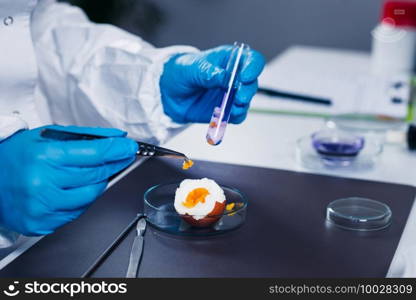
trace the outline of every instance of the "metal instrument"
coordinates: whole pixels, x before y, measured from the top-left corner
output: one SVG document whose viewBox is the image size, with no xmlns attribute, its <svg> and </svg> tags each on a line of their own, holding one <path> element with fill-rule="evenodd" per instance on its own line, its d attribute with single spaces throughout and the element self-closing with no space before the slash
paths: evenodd
<svg viewBox="0 0 416 300">
<path fill-rule="evenodd" d="M 137 233 L 134 240 L 130 255 L 129 264 L 126 276 L 126 278 L 136 278 L 138 269 L 141 259 L 143 251 L 144 240 L 144 236 L 146 227 L 146 219 L 142 216 L 137 223 L 136 229 Z"/>
</svg>

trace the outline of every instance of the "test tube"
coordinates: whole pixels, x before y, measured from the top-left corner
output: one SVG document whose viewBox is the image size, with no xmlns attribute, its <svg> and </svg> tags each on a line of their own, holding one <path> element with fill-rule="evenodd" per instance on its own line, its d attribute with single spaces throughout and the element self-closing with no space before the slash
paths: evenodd
<svg viewBox="0 0 416 300">
<path fill-rule="evenodd" d="M 215 106 L 209 125 L 206 137 L 207 141 L 210 145 L 217 145 L 222 142 L 225 132 L 226 127 L 228 124 L 237 86 L 237 78 L 244 60 L 244 54 L 249 50 L 249 46 L 243 43 L 235 42 L 229 58 L 225 68 L 226 74 L 227 85 L 219 100 L 219 103 Z"/>
</svg>

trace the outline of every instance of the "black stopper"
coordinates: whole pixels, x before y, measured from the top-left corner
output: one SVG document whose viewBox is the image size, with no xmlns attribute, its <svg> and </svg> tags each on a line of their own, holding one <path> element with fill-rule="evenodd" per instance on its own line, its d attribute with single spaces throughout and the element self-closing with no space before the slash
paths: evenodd
<svg viewBox="0 0 416 300">
<path fill-rule="evenodd" d="M 416 150 L 416 126 L 415 124 L 411 124 L 408 129 L 407 134 L 407 143 L 409 150 Z"/>
</svg>

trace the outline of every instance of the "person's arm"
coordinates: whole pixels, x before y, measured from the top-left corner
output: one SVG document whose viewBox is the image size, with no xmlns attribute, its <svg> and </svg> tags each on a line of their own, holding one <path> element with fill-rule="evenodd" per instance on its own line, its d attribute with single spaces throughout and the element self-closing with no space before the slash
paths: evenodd
<svg viewBox="0 0 416 300">
<path fill-rule="evenodd" d="M 127 133 L 117 129 L 68 126 L 64 127 L 55 125 L 36 128 L 30 130 L 22 128 L 0 142 L 0 223 L 3 228 L 29 236 L 50 234 L 63 225 L 79 217 L 105 189 L 110 177 L 124 169 L 134 162 L 138 146 L 136 142 L 125 137 Z M 103 136 L 103 139 L 91 140 L 72 140 L 66 141 L 50 139 L 41 135 L 42 131 L 47 128 Z"/>
<path fill-rule="evenodd" d="M 53 122 L 61 124 L 72 124 L 86 126 L 116 127 L 127 131 L 131 137 L 152 143 L 164 142 L 172 133 L 182 126 L 174 122 L 164 113 L 161 99 L 159 83 L 165 62 L 174 55 L 179 53 L 198 52 L 195 48 L 184 46 L 177 46 L 157 49 L 136 36 L 110 25 L 103 25 L 90 22 L 79 8 L 51 1 L 43 1 L 36 9 L 33 14 L 32 34 L 39 67 L 40 87 L 47 98 Z"/>
</svg>

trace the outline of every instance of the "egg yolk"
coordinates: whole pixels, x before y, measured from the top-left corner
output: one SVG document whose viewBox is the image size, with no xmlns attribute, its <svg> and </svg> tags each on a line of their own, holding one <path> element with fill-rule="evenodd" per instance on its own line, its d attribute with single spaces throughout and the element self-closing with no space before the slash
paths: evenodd
<svg viewBox="0 0 416 300">
<path fill-rule="evenodd" d="M 192 160 L 188 159 L 187 159 L 185 160 L 184 161 L 182 167 L 183 170 L 186 170 L 192 167 L 194 163 Z"/>
<path fill-rule="evenodd" d="M 208 194 L 209 196 L 209 191 L 207 189 L 203 188 L 197 188 L 188 193 L 185 202 L 182 202 L 183 205 L 188 208 L 192 208 L 196 206 L 199 203 L 205 203 L 205 198 Z"/>
</svg>

